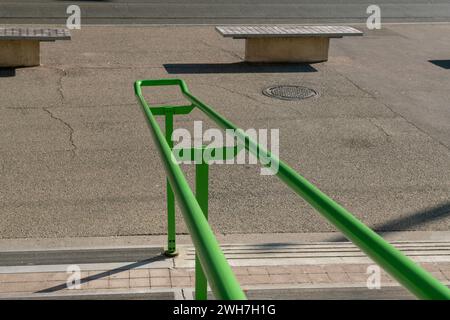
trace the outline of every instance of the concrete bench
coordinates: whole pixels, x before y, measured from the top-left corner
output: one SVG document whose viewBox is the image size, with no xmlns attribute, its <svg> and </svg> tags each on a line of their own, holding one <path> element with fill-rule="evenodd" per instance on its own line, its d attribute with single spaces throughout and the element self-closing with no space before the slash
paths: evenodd
<svg viewBox="0 0 450 320">
<path fill-rule="evenodd" d="M 251 62 L 300 62 L 307 63 L 328 61 L 329 38 L 341 38 L 344 36 L 362 36 L 363 32 L 348 26 L 290 26 L 286 25 L 280 26 L 268 26 L 217 26 L 216 29 L 223 37 L 231 37 L 235 39 L 245 39 L 245 60 Z"/>
<path fill-rule="evenodd" d="M 68 29 L 29 28 L 9 27 L 8 28 L 0 27 L 0 67 L 19 67 L 36 66 L 40 65 L 40 42 L 43 41 L 70 40 L 71 36 Z"/>
</svg>

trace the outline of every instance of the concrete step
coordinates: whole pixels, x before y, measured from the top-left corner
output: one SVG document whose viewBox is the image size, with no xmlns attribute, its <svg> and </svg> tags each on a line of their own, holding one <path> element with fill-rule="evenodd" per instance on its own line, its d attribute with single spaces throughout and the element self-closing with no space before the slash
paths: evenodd
<svg viewBox="0 0 450 320">
<path fill-rule="evenodd" d="M 120 239 L 104 239 L 94 242 L 88 239 L 81 239 L 74 242 L 65 241 L 63 247 L 53 240 L 41 241 L 47 245 L 28 245 L 20 239 L 15 244 L 8 240 L 0 243 L 0 299 L 192 299 L 195 280 L 194 271 L 195 249 L 186 237 L 181 236 L 178 247 L 179 253 L 177 257 L 169 258 L 162 255 L 162 246 L 154 243 L 166 241 L 164 236 L 153 242 L 147 236 L 144 241 Z M 381 289 L 367 289 L 368 267 L 375 264 L 356 247 L 348 241 L 323 241 L 321 237 L 315 237 L 316 241 L 307 241 L 308 235 L 281 235 L 254 235 L 250 237 L 259 240 L 251 242 L 244 236 L 220 240 L 222 249 L 249 299 L 413 299 L 414 297 L 383 271 L 380 277 Z M 444 233 L 439 238 L 414 234 L 403 235 L 389 239 L 391 243 L 420 264 L 442 282 L 448 285 L 450 281 L 450 234 Z M 67 280 L 71 274 L 67 268 L 73 264 L 79 267 L 81 284 L 79 289 L 72 290 L 67 288 Z"/>
<path fill-rule="evenodd" d="M 317 288 L 287 288 L 269 289 L 249 290 L 246 292 L 247 296 L 250 300 L 269 300 L 273 299 L 278 300 L 412 300 L 416 298 L 406 290 L 404 288 L 395 286 L 396 287 L 386 287 L 379 289 L 375 289 L 369 290 L 365 287 L 339 287 L 331 288 L 327 287 Z"/>
<path fill-rule="evenodd" d="M 178 290 L 161 290 L 157 291 L 147 290 L 132 290 L 112 292 L 105 290 L 99 290 L 91 292 L 81 292 L 48 294 L 44 293 L 24 294 L 14 294 L 7 296 L 0 296 L 0 300 L 174 300 L 178 299 L 179 300 L 183 298 Z"/>
<path fill-rule="evenodd" d="M 327 287 L 305 288 L 270 288 L 252 289 L 244 290 L 249 300 L 412 300 L 416 298 L 402 287 L 395 286 L 378 289 L 369 290 L 365 287 Z M 194 291 L 190 289 L 175 289 L 171 290 L 160 291 L 144 290 L 132 290 L 112 292 L 105 290 L 100 290 L 92 292 L 48 294 L 44 293 L 37 293 L 29 295 L 20 295 L 0 296 L 0 300 L 102 300 L 176 300 L 193 299 Z M 215 300 L 214 295 L 209 291 L 208 296 L 208 300 Z"/>
<path fill-rule="evenodd" d="M 107 263 L 124 262 L 131 262 L 144 261 L 161 255 L 163 251 L 163 247 L 149 247 L 145 248 L 135 248 L 131 249 L 127 248 L 107 249 L 108 248 L 100 249 L 58 250 L 41 250 L 0 252 L 0 266 L 15 266 L 38 265 L 50 265 L 73 264 Z"/>
<path fill-rule="evenodd" d="M 321 264 L 358 263 L 369 263 L 371 260 L 358 248 L 350 242 L 308 242 L 306 243 L 278 243 L 256 244 L 222 244 L 222 249 L 230 264 L 234 266 L 260 266 L 264 265 Z M 413 259 L 418 262 L 433 262 L 440 261 L 445 262 L 450 261 L 450 241 L 416 241 L 390 241 L 394 246 Z M 182 247 L 180 256 L 175 262 L 178 267 L 193 267 L 195 259 L 195 247 L 187 245 Z"/>
</svg>

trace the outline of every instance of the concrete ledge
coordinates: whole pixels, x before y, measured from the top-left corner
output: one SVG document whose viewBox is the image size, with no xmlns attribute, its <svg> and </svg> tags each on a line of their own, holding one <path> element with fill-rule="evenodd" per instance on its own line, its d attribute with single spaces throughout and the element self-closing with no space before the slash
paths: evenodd
<svg viewBox="0 0 450 320">
<path fill-rule="evenodd" d="M 117 290 L 110 290 L 95 290 L 88 292 L 76 292 L 76 290 L 71 290 L 74 292 L 56 293 L 45 293 L 23 294 L 0 294 L 0 300 L 183 300 L 183 295 L 180 291 L 183 289 L 162 289 L 154 290 L 150 289 L 128 290 L 119 289 Z"/>
<path fill-rule="evenodd" d="M 365 287 L 346 287 L 342 288 L 301 288 L 295 289 L 291 288 L 283 289 L 259 289 L 247 290 L 246 294 L 249 300 L 412 300 L 416 298 L 405 289 L 401 287 L 384 287 L 380 289 L 373 289 L 371 290 Z"/>
<path fill-rule="evenodd" d="M 28 251 L 65 250 L 84 250 L 91 249 L 146 248 L 153 247 L 162 248 L 166 243 L 167 239 L 167 235 L 150 235 L 146 236 L 125 236 L 103 237 L 78 237 L 56 238 L 22 238 L 0 239 L 0 252 Z M 279 243 L 299 243 L 322 242 L 348 242 L 340 232 L 318 232 L 314 233 L 248 233 L 244 234 L 240 233 L 225 234 L 217 233 L 216 237 L 221 244 L 256 244 Z M 382 237 L 389 241 L 450 241 L 450 231 L 393 231 L 389 232 L 378 232 Z M 192 244 L 190 235 L 180 234 L 177 237 L 177 244 Z"/>
<path fill-rule="evenodd" d="M 120 248 L 98 249 L 74 250 L 69 250 L 15 251 L 0 252 L 0 268 L 6 266 L 16 266 L 56 265 L 110 263 L 126 262 L 145 261 L 151 259 L 158 261 L 166 260 L 162 255 L 163 247 L 149 247 L 145 248 Z"/>
<path fill-rule="evenodd" d="M 25 67 L 40 66 L 40 40 L 2 40 L 0 43 L 0 67 Z"/>
<path fill-rule="evenodd" d="M 247 38 L 245 48 L 245 60 L 249 62 L 286 62 L 305 63 L 322 62 L 328 60 L 329 38 L 323 37 L 310 37 L 300 38 L 284 37 L 278 38 Z"/>
</svg>

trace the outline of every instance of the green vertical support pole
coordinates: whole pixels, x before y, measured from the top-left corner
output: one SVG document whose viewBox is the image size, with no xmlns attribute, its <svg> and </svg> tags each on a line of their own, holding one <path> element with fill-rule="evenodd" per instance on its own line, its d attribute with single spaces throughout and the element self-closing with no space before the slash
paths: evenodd
<svg viewBox="0 0 450 320">
<path fill-rule="evenodd" d="M 172 188 L 168 179 L 166 179 L 167 191 L 167 203 L 168 241 L 168 246 L 165 252 L 165 256 L 177 256 L 176 245 L 176 232 L 175 209 L 175 201 L 174 194 Z M 173 111 L 170 109 L 166 109 L 165 116 L 165 137 L 168 144 L 171 149 L 173 148 L 172 134 L 173 132 Z"/>
<path fill-rule="evenodd" d="M 206 219 L 208 219 L 208 176 L 209 166 L 207 162 L 202 159 L 201 162 L 196 164 L 196 198 L 204 214 Z M 196 253 L 195 264 L 195 300 L 207 300 L 207 279 L 201 266 L 200 261 Z"/>
</svg>

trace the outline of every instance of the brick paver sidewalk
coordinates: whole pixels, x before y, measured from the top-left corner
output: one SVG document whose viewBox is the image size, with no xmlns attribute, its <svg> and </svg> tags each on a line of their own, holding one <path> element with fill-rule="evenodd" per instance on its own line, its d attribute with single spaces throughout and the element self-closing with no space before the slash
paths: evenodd
<svg viewBox="0 0 450 320">
<path fill-rule="evenodd" d="M 93 270 L 81 270 L 81 284 L 79 289 L 68 289 L 66 283 L 70 274 L 63 272 L 44 272 L 6 273 L 0 274 L 0 294 L 5 297 L 9 294 L 64 293 L 71 291 L 87 292 L 100 289 L 121 290 L 144 288 L 154 289 L 183 288 L 194 288 L 194 270 L 190 268 L 137 268 L 139 269 Z M 319 265 L 291 265 L 244 267 L 234 267 L 233 270 L 244 289 L 263 285 L 267 287 L 299 286 L 303 285 L 307 286 L 320 285 L 339 286 L 358 285 L 365 286 L 368 278 L 367 269 L 370 264 L 323 264 Z M 450 261 L 440 263 L 423 263 L 422 266 L 429 271 L 438 279 L 445 283 L 450 283 Z M 382 270 L 381 275 L 381 285 L 396 285 L 395 281 Z"/>
</svg>

